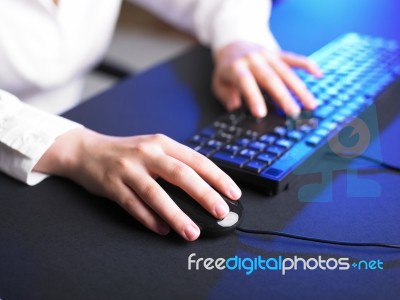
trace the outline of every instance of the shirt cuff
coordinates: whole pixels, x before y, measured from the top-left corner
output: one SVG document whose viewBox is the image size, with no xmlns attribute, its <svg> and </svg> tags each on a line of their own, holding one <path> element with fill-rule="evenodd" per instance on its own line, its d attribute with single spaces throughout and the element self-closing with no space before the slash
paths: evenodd
<svg viewBox="0 0 400 300">
<path fill-rule="evenodd" d="M 59 116 L 48 113 L 23 103 L 14 96 L 4 91 L 0 91 L 0 170 L 13 177 L 30 185 L 34 185 L 45 179 L 48 175 L 32 171 L 35 165 L 54 142 L 56 138 L 70 130 L 81 127 L 82 125 Z"/>
</svg>

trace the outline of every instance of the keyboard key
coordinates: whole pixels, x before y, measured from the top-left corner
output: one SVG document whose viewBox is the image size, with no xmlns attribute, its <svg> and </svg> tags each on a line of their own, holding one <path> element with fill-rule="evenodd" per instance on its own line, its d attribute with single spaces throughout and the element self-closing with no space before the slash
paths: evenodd
<svg viewBox="0 0 400 300">
<path fill-rule="evenodd" d="M 209 157 L 208 156 L 216 149 L 210 147 L 204 146 L 203 146 L 199 148 L 196 148 L 196 152 L 197 151 L 205 156 Z"/>
<path fill-rule="evenodd" d="M 358 111 L 359 110 L 361 105 L 360 104 L 355 102 L 353 102 L 349 103 L 346 107 L 348 109 L 354 112 Z"/>
<path fill-rule="evenodd" d="M 226 131 L 227 132 L 233 134 L 237 133 L 237 132 L 239 128 L 240 127 L 237 127 L 233 125 L 230 126 L 225 129 Z"/>
<path fill-rule="evenodd" d="M 298 130 L 301 125 L 306 124 L 311 126 L 315 121 L 319 121 L 317 119 L 313 118 L 313 112 L 308 110 L 305 110 L 301 111 L 300 115 L 294 118 L 292 117 L 286 117 L 285 124 L 287 132 L 291 131 L 292 130 Z"/>
<path fill-rule="evenodd" d="M 251 139 L 253 139 L 257 138 L 258 134 L 258 132 L 251 130 L 247 130 L 245 133 L 245 135 Z"/>
<path fill-rule="evenodd" d="M 286 149 L 282 147 L 276 146 L 271 146 L 266 149 L 267 154 L 268 153 L 275 154 L 276 156 L 280 156 L 283 152 L 285 152 Z"/>
<path fill-rule="evenodd" d="M 267 164 L 261 161 L 254 160 L 249 162 L 244 166 L 244 168 L 254 172 L 259 173 L 267 166 Z"/>
<path fill-rule="evenodd" d="M 225 129 L 228 127 L 228 124 L 224 122 L 219 121 L 215 121 L 213 124 L 214 127 L 220 129 L 224 130 Z"/>
<path fill-rule="evenodd" d="M 349 117 L 349 116 L 353 115 L 353 112 L 350 110 L 346 108 L 341 109 L 338 113 L 338 115 L 341 115 L 345 117 Z"/>
<path fill-rule="evenodd" d="M 337 123 L 339 123 L 339 124 L 344 122 L 346 119 L 346 117 L 342 115 L 338 114 L 337 114 L 333 116 L 332 120 Z"/>
<path fill-rule="evenodd" d="M 223 151 L 227 152 L 231 154 L 237 154 L 238 152 L 238 151 L 242 148 L 237 145 L 228 144 L 223 147 Z"/>
<path fill-rule="evenodd" d="M 329 103 L 332 105 L 338 108 L 339 107 L 343 106 L 343 102 L 338 99 L 334 99 L 336 100 L 333 100 Z"/>
<path fill-rule="evenodd" d="M 257 159 L 258 160 L 263 161 L 265 163 L 269 165 L 275 160 L 276 156 L 274 155 L 273 155 L 266 153 L 261 153 L 256 157 Z"/>
<path fill-rule="evenodd" d="M 301 131 L 295 130 L 290 130 L 292 131 L 288 131 L 287 136 L 288 138 L 292 140 L 297 141 L 301 140 L 303 137 L 303 133 Z"/>
<path fill-rule="evenodd" d="M 273 132 L 280 137 L 284 137 L 286 135 L 287 129 L 285 127 L 281 126 L 276 126 L 278 127 L 275 127 Z"/>
<path fill-rule="evenodd" d="M 328 95 L 332 96 L 336 96 L 338 94 L 338 90 L 336 88 L 332 87 L 331 87 L 327 89 L 326 92 Z"/>
<path fill-rule="evenodd" d="M 313 135 L 309 137 L 306 142 L 308 145 L 315 146 L 319 144 L 322 140 L 323 138 L 321 136 L 315 135 Z"/>
<path fill-rule="evenodd" d="M 270 145 L 274 143 L 277 138 L 274 136 L 269 134 L 265 134 L 259 137 L 259 141 L 260 141 L 267 144 L 268 145 Z"/>
<path fill-rule="evenodd" d="M 204 137 L 197 134 L 198 135 L 193 136 L 191 140 L 189 141 L 192 143 L 197 145 L 201 145 L 205 144 L 208 140 L 208 139 Z"/>
<path fill-rule="evenodd" d="M 189 141 L 188 143 L 185 143 L 185 145 L 195 150 L 196 151 L 201 148 L 201 146 L 197 144 L 195 144 Z"/>
<path fill-rule="evenodd" d="M 267 144 L 262 142 L 256 141 L 254 141 L 250 143 L 249 142 L 248 147 L 249 147 L 256 150 L 260 151 L 264 150 L 267 146 Z"/>
<path fill-rule="evenodd" d="M 267 168 L 263 171 L 261 175 L 263 175 L 269 177 L 271 176 L 276 178 L 277 177 L 284 172 L 283 171 L 283 170 L 271 167 L 270 167 L 268 168 Z"/>
<path fill-rule="evenodd" d="M 222 142 L 212 139 L 208 141 L 206 145 L 209 147 L 216 149 L 218 149 L 222 146 Z"/>
<path fill-rule="evenodd" d="M 359 97 L 357 97 L 354 101 L 360 105 L 363 106 L 363 105 L 368 103 L 368 101 L 369 103 L 368 98 L 361 96 Z"/>
<path fill-rule="evenodd" d="M 325 101 L 319 98 L 316 98 L 316 103 L 318 107 L 321 106 L 325 104 Z"/>
<path fill-rule="evenodd" d="M 338 125 L 336 124 L 338 123 L 332 122 L 326 122 L 322 124 L 321 123 L 321 128 L 325 129 L 329 131 L 332 131 L 336 129 Z"/>
<path fill-rule="evenodd" d="M 238 123 L 246 117 L 246 114 L 242 111 L 235 111 L 228 114 L 227 121 L 231 123 L 232 124 L 236 124 Z"/>
<path fill-rule="evenodd" d="M 321 128 L 316 130 L 315 129 L 314 134 L 319 136 L 324 137 L 328 136 L 329 132 L 327 129 Z"/>
<path fill-rule="evenodd" d="M 210 127 L 205 129 L 200 133 L 200 135 L 208 138 L 212 138 L 216 135 L 216 131 L 215 128 Z"/>
<path fill-rule="evenodd" d="M 250 139 L 246 138 L 241 138 L 237 140 L 236 143 L 237 144 L 241 146 L 247 146 L 251 141 Z"/>
<path fill-rule="evenodd" d="M 325 93 L 322 93 L 318 94 L 318 99 L 320 99 L 322 103 L 323 104 L 330 100 L 333 97 L 329 94 Z"/>
<path fill-rule="evenodd" d="M 308 124 L 304 124 L 300 126 L 299 129 L 301 131 L 305 133 L 311 132 L 310 131 L 314 128 L 310 125 Z"/>
<path fill-rule="evenodd" d="M 219 151 L 219 152 L 214 153 L 211 157 L 211 158 L 223 161 L 224 162 L 238 167 L 242 167 L 244 163 L 245 163 L 249 160 L 245 157 L 241 156 L 235 156 L 228 153 Z"/>
<path fill-rule="evenodd" d="M 233 139 L 234 139 L 235 136 L 232 134 L 221 131 L 219 131 L 215 137 L 215 139 L 216 139 L 223 142 L 229 142 Z"/>
<path fill-rule="evenodd" d="M 335 109 L 335 107 L 330 105 L 329 105 L 318 108 L 315 112 L 314 110 L 314 116 L 321 119 L 324 119 L 330 115 Z"/>
<path fill-rule="evenodd" d="M 254 150 L 248 149 L 243 149 L 238 153 L 242 156 L 244 156 L 248 158 L 252 158 L 259 152 Z"/>
<path fill-rule="evenodd" d="M 289 140 L 282 138 L 278 140 L 277 140 L 275 144 L 276 145 L 282 147 L 286 149 L 290 148 L 293 144 L 293 142 Z"/>
</svg>

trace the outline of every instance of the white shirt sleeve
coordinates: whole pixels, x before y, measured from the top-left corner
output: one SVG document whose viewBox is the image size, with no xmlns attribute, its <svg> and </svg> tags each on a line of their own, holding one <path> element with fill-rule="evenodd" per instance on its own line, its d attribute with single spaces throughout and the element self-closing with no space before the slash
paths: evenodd
<svg viewBox="0 0 400 300">
<path fill-rule="evenodd" d="M 31 185 L 36 184 L 48 176 L 32 171 L 37 162 L 54 142 L 57 137 L 70 130 L 82 126 L 64 118 L 46 113 L 18 100 L 22 99 L 38 106 L 46 102 L 46 108 L 53 107 L 53 111 L 62 111 L 76 103 L 82 82 L 78 79 L 102 57 L 111 39 L 120 6 L 120 0 L 98 0 L 60 1 L 60 6 L 55 6 L 52 0 L 0 0 L 0 171 Z M 1 90 L 8 90 L 12 95 Z"/>
<path fill-rule="evenodd" d="M 59 6 L 54 5 L 53 0 L 0 0 L 0 88 L 13 94 L 24 101 L 38 94 L 62 87 L 87 73 L 103 56 L 107 49 L 114 30 L 114 26 L 118 16 L 121 1 L 113 0 L 81 0 L 77 1 L 61 0 Z M 59 101 L 57 98 L 52 101 Z"/>
<path fill-rule="evenodd" d="M 53 114 L 48 113 L 35 108 L 22 102 L 12 95 L 4 91 L 0 90 L 0 170 L 9 175 L 30 185 L 34 185 L 45 179 L 48 175 L 32 171 L 37 162 L 54 142 L 57 137 L 72 129 L 82 127 L 82 125 Z"/>
<path fill-rule="evenodd" d="M 274 50 L 279 49 L 278 44 L 269 29 L 268 23 L 271 9 L 271 0 L 129 0 L 153 12 L 165 20 L 182 29 L 196 35 L 200 42 L 211 47 L 214 51 L 233 42 L 240 41 L 246 41 L 258 44 L 268 49 Z"/>
<path fill-rule="evenodd" d="M 97 61 L 108 44 L 119 7 L 119 1 L 110 0 L 61 1 L 61 10 L 56 9 L 51 0 L 6 0 L 1 2 L 0 17 L 2 24 L 8 26 L 0 26 L 0 61 L 2 65 L 0 69 L 0 87 L 21 96 L 36 90 L 43 90 L 63 84 L 83 72 Z M 271 6 L 270 0 L 130 0 L 157 14 L 167 21 L 197 36 L 200 41 L 216 50 L 235 41 L 247 41 L 256 43 L 270 49 L 277 49 L 278 45 L 269 30 L 268 23 Z M 64 118 L 41 111 L 20 101 L 12 95 L 0 90 L 0 170 L 15 178 L 32 185 L 44 179 L 47 175 L 32 171 L 36 163 L 53 143 L 57 137 L 70 130 L 82 126 Z M 101 32 L 101 38 L 92 32 Z M 85 27 L 77 26 L 85 22 Z M 100 49 L 93 53 L 92 49 Z M 27 27 L 25 22 L 31 22 Z"/>
</svg>

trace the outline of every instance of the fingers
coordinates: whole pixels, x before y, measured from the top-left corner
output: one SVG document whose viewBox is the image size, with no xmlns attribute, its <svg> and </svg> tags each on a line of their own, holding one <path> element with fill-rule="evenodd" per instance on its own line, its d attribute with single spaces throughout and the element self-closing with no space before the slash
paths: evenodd
<svg viewBox="0 0 400 300">
<path fill-rule="evenodd" d="M 267 110 L 264 99 L 259 87 L 266 90 L 288 115 L 295 116 L 300 113 L 300 108 L 292 95 L 296 96 L 306 109 L 314 109 L 316 106 L 316 101 L 305 85 L 302 81 L 290 67 L 301 68 L 320 78 L 323 74 L 319 67 L 311 60 L 302 56 L 287 52 L 277 52 L 269 51 L 261 47 L 254 47 L 254 44 L 242 42 L 237 42 L 225 47 L 220 50 L 216 56 L 216 63 L 217 67 L 214 76 L 213 86 L 217 95 L 228 109 L 233 109 L 238 107 L 240 103 L 240 97 L 238 100 L 238 91 L 244 99 L 251 113 L 256 117 L 265 117 Z"/>
<path fill-rule="evenodd" d="M 165 235 L 169 233 L 170 229 L 168 225 L 143 202 L 132 189 L 129 188 L 127 184 L 121 183 L 117 188 L 116 198 L 118 203 L 122 207 L 130 214 L 141 223 L 146 227 L 155 232 L 161 235 Z"/>
<path fill-rule="evenodd" d="M 149 176 L 146 177 L 141 180 L 137 180 L 136 177 L 132 171 L 132 178 L 127 178 L 126 180 L 139 197 L 156 213 L 179 234 L 188 241 L 196 240 L 200 234 L 200 230 L 196 224 L 184 213 L 154 179 Z M 144 171 L 139 174 L 135 174 L 140 176 Z M 136 170 L 137 173 L 140 170 Z"/>
<path fill-rule="evenodd" d="M 253 75 L 247 63 L 243 60 L 238 60 L 232 65 L 230 74 L 231 73 L 233 77 L 233 80 L 243 95 L 251 113 L 256 117 L 261 118 L 266 116 L 267 112 L 265 101 L 258 86 L 257 80 Z"/>
<path fill-rule="evenodd" d="M 159 176 L 179 187 L 185 191 L 216 218 L 221 219 L 229 212 L 229 207 L 219 194 L 211 186 L 215 187 L 233 199 L 238 199 L 241 194 L 240 190 L 236 185 L 233 180 L 208 159 L 189 148 L 163 135 L 153 135 L 145 145 L 139 146 L 141 150 L 136 152 L 136 156 L 141 156 L 141 161 L 145 164 L 135 164 L 129 161 L 124 163 L 123 179 L 125 183 L 133 191 L 133 196 L 123 203 L 125 207 L 146 226 L 159 233 L 165 233 L 162 223 L 153 215 L 157 215 L 185 239 L 191 241 L 197 239 L 200 233 L 198 226 L 179 208 L 171 198 L 153 178 Z"/>
<path fill-rule="evenodd" d="M 232 84 L 228 81 L 224 81 L 219 78 L 219 77 L 214 75 L 212 85 L 213 83 L 213 89 L 216 95 L 220 101 L 225 107 L 228 111 L 232 111 L 240 107 L 241 103 L 240 94 L 240 92 L 237 87 Z"/>
<path fill-rule="evenodd" d="M 249 109 L 254 116 L 260 118 L 266 116 L 267 110 L 264 98 L 262 95 L 257 82 L 247 64 L 245 60 L 241 59 L 236 61 L 228 66 L 216 71 L 214 82 L 214 88 L 217 94 L 222 100 L 226 107 L 230 108 L 231 107 L 237 108 L 240 104 L 241 101 L 239 95 L 243 95 Z M 229 95 L 233 93 L 233 97 Z"/>
<path fill-rule="evenodd" d="M 227 215 L 229 211 L 229 207 L 219 194 L 209 185 L 191 168 L 185 164 L 171 157 L 162 158 L 163 161 L 158 170 L 160 176 L 171 183 L 181 188 L 208 211 L 217 219 L 221 219 Z M 154 161 L 155 164 L 160 163 L 159 161 Z"/>
<path fill-rule="evenodd" d="M 251 67 L 254 74 L 261 87 L 265 89 L 284 111 L 288 115 L 292 116 L 296 116 L 300 113 L 300 109 L 296 102 L 290 94 L 284 82 L 279 75 L 275 69 L 271 65 L 267 64 L 266 60 L 260 55 L 254 55 L 250 58 L 251 60 Z"/>
<path fill-rule="evenodd" d="M 191 168 L 202 178 L 217 190 L 224 194 L 226 196 L 233 200 L 238 200 L 241 196 L 241 190 L 231 178 L 211 161 L 202 155 L 188 147 L 168 138 L 169 140 L 164 147 L 166 154 L 170 155 Z M 191 185 L 194 185 L 192 181 Z"/>
<path fill-rule="evenodd" d="M 282 61 L 278 59 L 272 59 L 269 57 L 266 58 L 277 74 L 282 80 L 287 87 L 294 92 L 294 93 L 304 105 L 305 109 L 314 109 L 317 104 L 314 96 L 310 93 L 308 89 L 304 83 L 287 64 Z"/>
<path fill-rule="evenodd" d="M 282 60 L 290 66 L 295 67 L 301 68 L 306 70 L 317 77 L 319 77 L 323 76 L 323 72 L 322 71 L 315 62 L 303 56 L 288 52 L 281 52 L 280 56 Z"/>
<path fill-rule="evenodd" d="M 227 214 L 229 209 L 222 197 L 212 188 L 215 187 L 232 199 L 239 199 L 240 191 L 231 179 L 209 160 L 188 147 L 182 145 L 163 135 L 138 136 L 121 138 L 92 133 L 80 143 L 80 148 L 77 152 L 80 175 L 73 179 L 82 185 L 89 191 L 114 200 L 141 223 L 153 231 L 163 235 L 169 232 L 170 227 L 188 241 L 196 240 L 200 234 L 199 228 L 176 204 L 157 182 L 154 178 L 161 176 L 184 190 L 217 218 L 221 218 Z M 90 141 L 86 142 L 89 136 Z"/>
</svg>

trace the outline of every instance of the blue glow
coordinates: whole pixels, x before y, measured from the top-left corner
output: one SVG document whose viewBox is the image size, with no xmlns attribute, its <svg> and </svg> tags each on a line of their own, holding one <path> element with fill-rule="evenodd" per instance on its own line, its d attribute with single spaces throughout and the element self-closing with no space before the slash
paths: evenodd
<svg viewBox="0 0 400 300">
<path fill-rule="evenodd" d="M 400 40 L 400 21 L 397 14 L 400 10 L 400 2 L 392 0 L 384 0 L 380 1 L 374 0 L 338 0 L 332 1 L 310 0 L 282 0 L 277 3 L 273 10 L 270 24 L 272 31 L 283 49 L 299 52 L 306 55 L 338 36 L 347 32 L 355 32 Z"/>
</svg>

